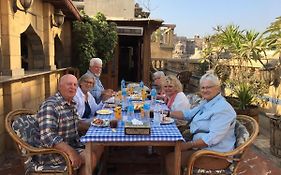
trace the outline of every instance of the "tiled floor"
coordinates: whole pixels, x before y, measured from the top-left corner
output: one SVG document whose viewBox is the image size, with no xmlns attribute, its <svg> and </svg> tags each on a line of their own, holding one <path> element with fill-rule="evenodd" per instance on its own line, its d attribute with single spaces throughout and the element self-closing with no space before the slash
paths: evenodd
<svg viewBox="0 0 281 175">
<path fill-rule="evenodd" d="M 132 151 L 133 148 L 127 149 L 122 151 L 122 148 L 117 148 L 114 154 L 112 154 L 108 161 L 111 162 L 107 166 L 107 175 L 161 175 L 161 170 L 165 169 L 161 165 L 161 160 L 159 156 L 149 156 L 147 153 L 147 149 L 139 148 L 138 151 Z M 263 152 L 258 149 L 253 145 L 246 153 L 244 158 L 240 166 L 239 165 L 238 175 L 281 175 L 281 166 L 276 164 L 276 161 L 272 161 L 269 155 L 265 155 Z M 0 166 L 0 175 L 23 175 L 23 171 L 19 164 L 19 159 L 12 154 L 8 154 L 6 160 Z"/>
</svg>

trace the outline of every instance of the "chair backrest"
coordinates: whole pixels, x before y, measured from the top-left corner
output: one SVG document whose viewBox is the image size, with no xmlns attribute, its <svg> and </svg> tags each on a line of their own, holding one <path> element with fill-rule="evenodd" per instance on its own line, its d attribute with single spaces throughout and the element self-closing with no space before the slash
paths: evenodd
<svg viewBox="0 0 281 175">
<path fill-rule="evenodd" d="M 210 172 L 214 174 L 228 174 L 237 174 L 236 172 L 241 160 L 243 157 L 244 153 L 247 149 L 252 143 L 257 136 L 259 131 L 259 127 L 257 122 L 256 121 L 256 120 L 251 117 L 244 115 L 237 115 L 237 121 L 235 127 L 236 142 L 235 149 L 231 151 L 223 153 L 219 152 L 212 151 L 206 150 L 200 150 L 193 153 L 188 162 L 186 168 L 187 172 L 186 170 L 187 175 L 196 174 L 205 174 L 202 172 Z M 233 159 L 233 162 L 227 169 L 223 170 L 208 170 L 197 168 L 193 169 L 194 164 L 197 159 L 203 156 L 207 156 L 220 158 L 227 159 L 225 160 Z"/>
<path fill-rule="evenodd" d="M 35 112 L 31 110 L 27 109 L 19 109 L 12 111 L 7 114 L 5 120 L 5 127 L 8 133 L 16 144 L 17 151 L 21 155 L 23 168 L 25 167 L 26 172 L 38 172 L 41 174 L 47 174 L 52 172 L 56 174 L 61 174 L 65 173 L 72 174 L 73 171 L 70 160 L 67 155 L 67 154 L 61 151 L 54 148 L 43 148 L 41 147 L 39 127 L 38 123 L 35 117 Z M 64 165 L 60 166 L 46 165 L 42 165 L 32 161 L 31 157 L 35 155 L 41 155 L 44 154 L 59 154 L 64 157 L 66 162 L 66 166 Z"/>
<path fill-rule="evenodd" d="M 17 144 L 17 148 L 20 153 L 22 154 L 26 154 L 30 146 L 35 146 L 40 143 L 39 140 L 39 133 L 38 124 L 36 120 L 33 116 L 35 113 L 34 111 L 27 109 L 18 109 L 7 114 L 5 121 L 5 126 L 8 133 Z"/>
<path fill-rule="evenodd" d="M 235 143 L 236 148 L 232 151 L 235 152 L 234 156 L 233 169 L 233 170 L 235 173 L 241 160 L 244 154 L 244 153 L 247 149 L 253 142 L 254 140 L 257 136 L 259 131 L 259 127 L 257 122 L 256 121 L 256 120 L 249 116 L 243 115 L 237 115 L 237 121 L 235 126 L 236 144 Z"/>
<path fill-rule="evenodd" d="M 27 109 L 20 109 L 9 112 L 6 116 L 5 121 L 5 126 L 6 130 L 10 136 L 16 144 L 16 149 L 18 153 L 21 157 L 21 160 L 22 166 L 26 168 L 26 164 L 30 162 L 31 158 L 29 154 L 30 152 L 30 148 L 36 146 L 36 144 L 39 144 L 39 133 L 38 124 L 34 117 L 32 115 L 36 114 L 35 113 L 34 111 Z"/>
</svg>

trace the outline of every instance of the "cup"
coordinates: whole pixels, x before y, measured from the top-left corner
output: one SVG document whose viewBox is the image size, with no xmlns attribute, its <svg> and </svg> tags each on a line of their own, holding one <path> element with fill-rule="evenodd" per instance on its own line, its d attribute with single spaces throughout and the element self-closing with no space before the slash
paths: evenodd
<svg viewBox="0 0 281 175">
<path fill-rule="evenodd" d="M 122 112 L 122 108 L 118 106 L 114 108 L 114 115 L 116 120 L 121 120 L 122 118 L 121 114 Z"/>
<path fill-rule="evenodd" d="M 118 120 L 114 119 L 112 120 L 110 120 L 110 128 L 117 128 L 118 124 Z"/>
</svg>

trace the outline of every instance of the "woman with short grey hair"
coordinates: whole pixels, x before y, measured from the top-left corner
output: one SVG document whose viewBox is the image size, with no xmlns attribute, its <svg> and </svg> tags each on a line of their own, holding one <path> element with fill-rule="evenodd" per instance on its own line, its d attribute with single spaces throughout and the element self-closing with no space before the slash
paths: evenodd
<svg viewBox="0 0 281 175">
<path fill-rule="evenodd" d="M 200 86 L 201 85 L 203 81 L 210 80 L 208 81 L 212 82 L 213 85 L 220 86 L 220 81 L 218 77 L 216 76 L 212 70 L 208 71 L 207 72 L 207 73 L 202 76 L 199 82 Z"/>
<path fill-rule="evenodd" d="M 190 132 L 189 138 L 186 138 L 186 142 L 181 145 L 181 161 L 182 165 L 186 165 L 190 157 L 196 150 L 201 149 L 222 152 L 226 152 L 230 151 L 234 149 L 236 140 L 234 131 L 235 127 L 236 119 L 236 113 L 233 108 L 220 93 L 220 82 L 217 76 L 212 72 L 208 72 L 200 78 L 200 92 L 203 99 L 199 105 L 191 109 L 186 109 L 186 110 L 170 112 L 170 117 L 185 120 L 189 122 Z M 222 159 L 215 158 L 209 157 L 205 157 L 195 162 L 195 168 L 214 169 L 224 169 L 228 167 L 230 163 L 229 161 Z M 171 153 L 166 156 L 166 166 L 168 175 L 172 175 L 174 171 L 173 169 L 174 165 L 174 153 Z"/>
<path fill-rule="evenodd" d="M 152 85 L 155 89 L 156 88 L 158 96 L 159 95 L 160 95 L 159 98 L 163 95 L 163 91 L 162 86 L 163 80 L 165 76 L 164 72 L 162 71 L 157 71 L 153 73 L 153 81 Z"/>
<path fill-rule="evenodd" d="M 98 105 L 96 102 L 94 98 L 91 94 L 90 91 L 93 86 L 94 86 L 95 82 L 92 76 L 88 74 L 83 74 L 78 81 L 78 86 L 76 94 L 74 98 L 74 100 L 76 103 L 76 105 L 77 111 L 82 120 L 83 119 L 89 119 L 93 118 L 96 111 L 102 108 L 103 104 L 101 101 Z"/>
</svg>

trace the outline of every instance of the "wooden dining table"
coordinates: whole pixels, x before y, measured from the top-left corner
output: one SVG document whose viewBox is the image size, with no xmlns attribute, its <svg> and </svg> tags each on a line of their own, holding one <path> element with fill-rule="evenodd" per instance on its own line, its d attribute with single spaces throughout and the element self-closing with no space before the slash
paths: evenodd
<svg viewBox="0 0 281 175">
<path fill-rule="evenodd" d="M 175 122 L 168 124 L 158 126 L 154 126 L 151 122 L 151 131 L 149 135 L 126 135 L 124 130 L 125 130 L 124 124 L 120 121 L 117 128 L 113 130 L 109 127 L 99 127 L 91 125 L 85 135 L 81 137 L 81 142 L 85 143 L 86 147 L 86 169 L 87 175 L 92 175 L 93 170 L 91 165 L 92 163 L 91 157 L 92 149 L 96 149 L 94 147 L 98 145 L 109 146 L 119 146 L 117 147 L 124 146 L 155 146 L 160 147 L 169 146 L 174 147 L 175 155 L 175 170 L 174 175 L 180 175 L 181 165 L 181 151 L 180 146 L 184 139 L 181 134 L 176 125 Z M 110 119 L 114 118 L 114 113 L 108 114 L 98 114 L 96 118 L 106 119 Z M 135 113 L 135 118 L 140 118 L 140 113 Z M 122 115 L 126 115 L 125 113 Z"/>
</svg>

